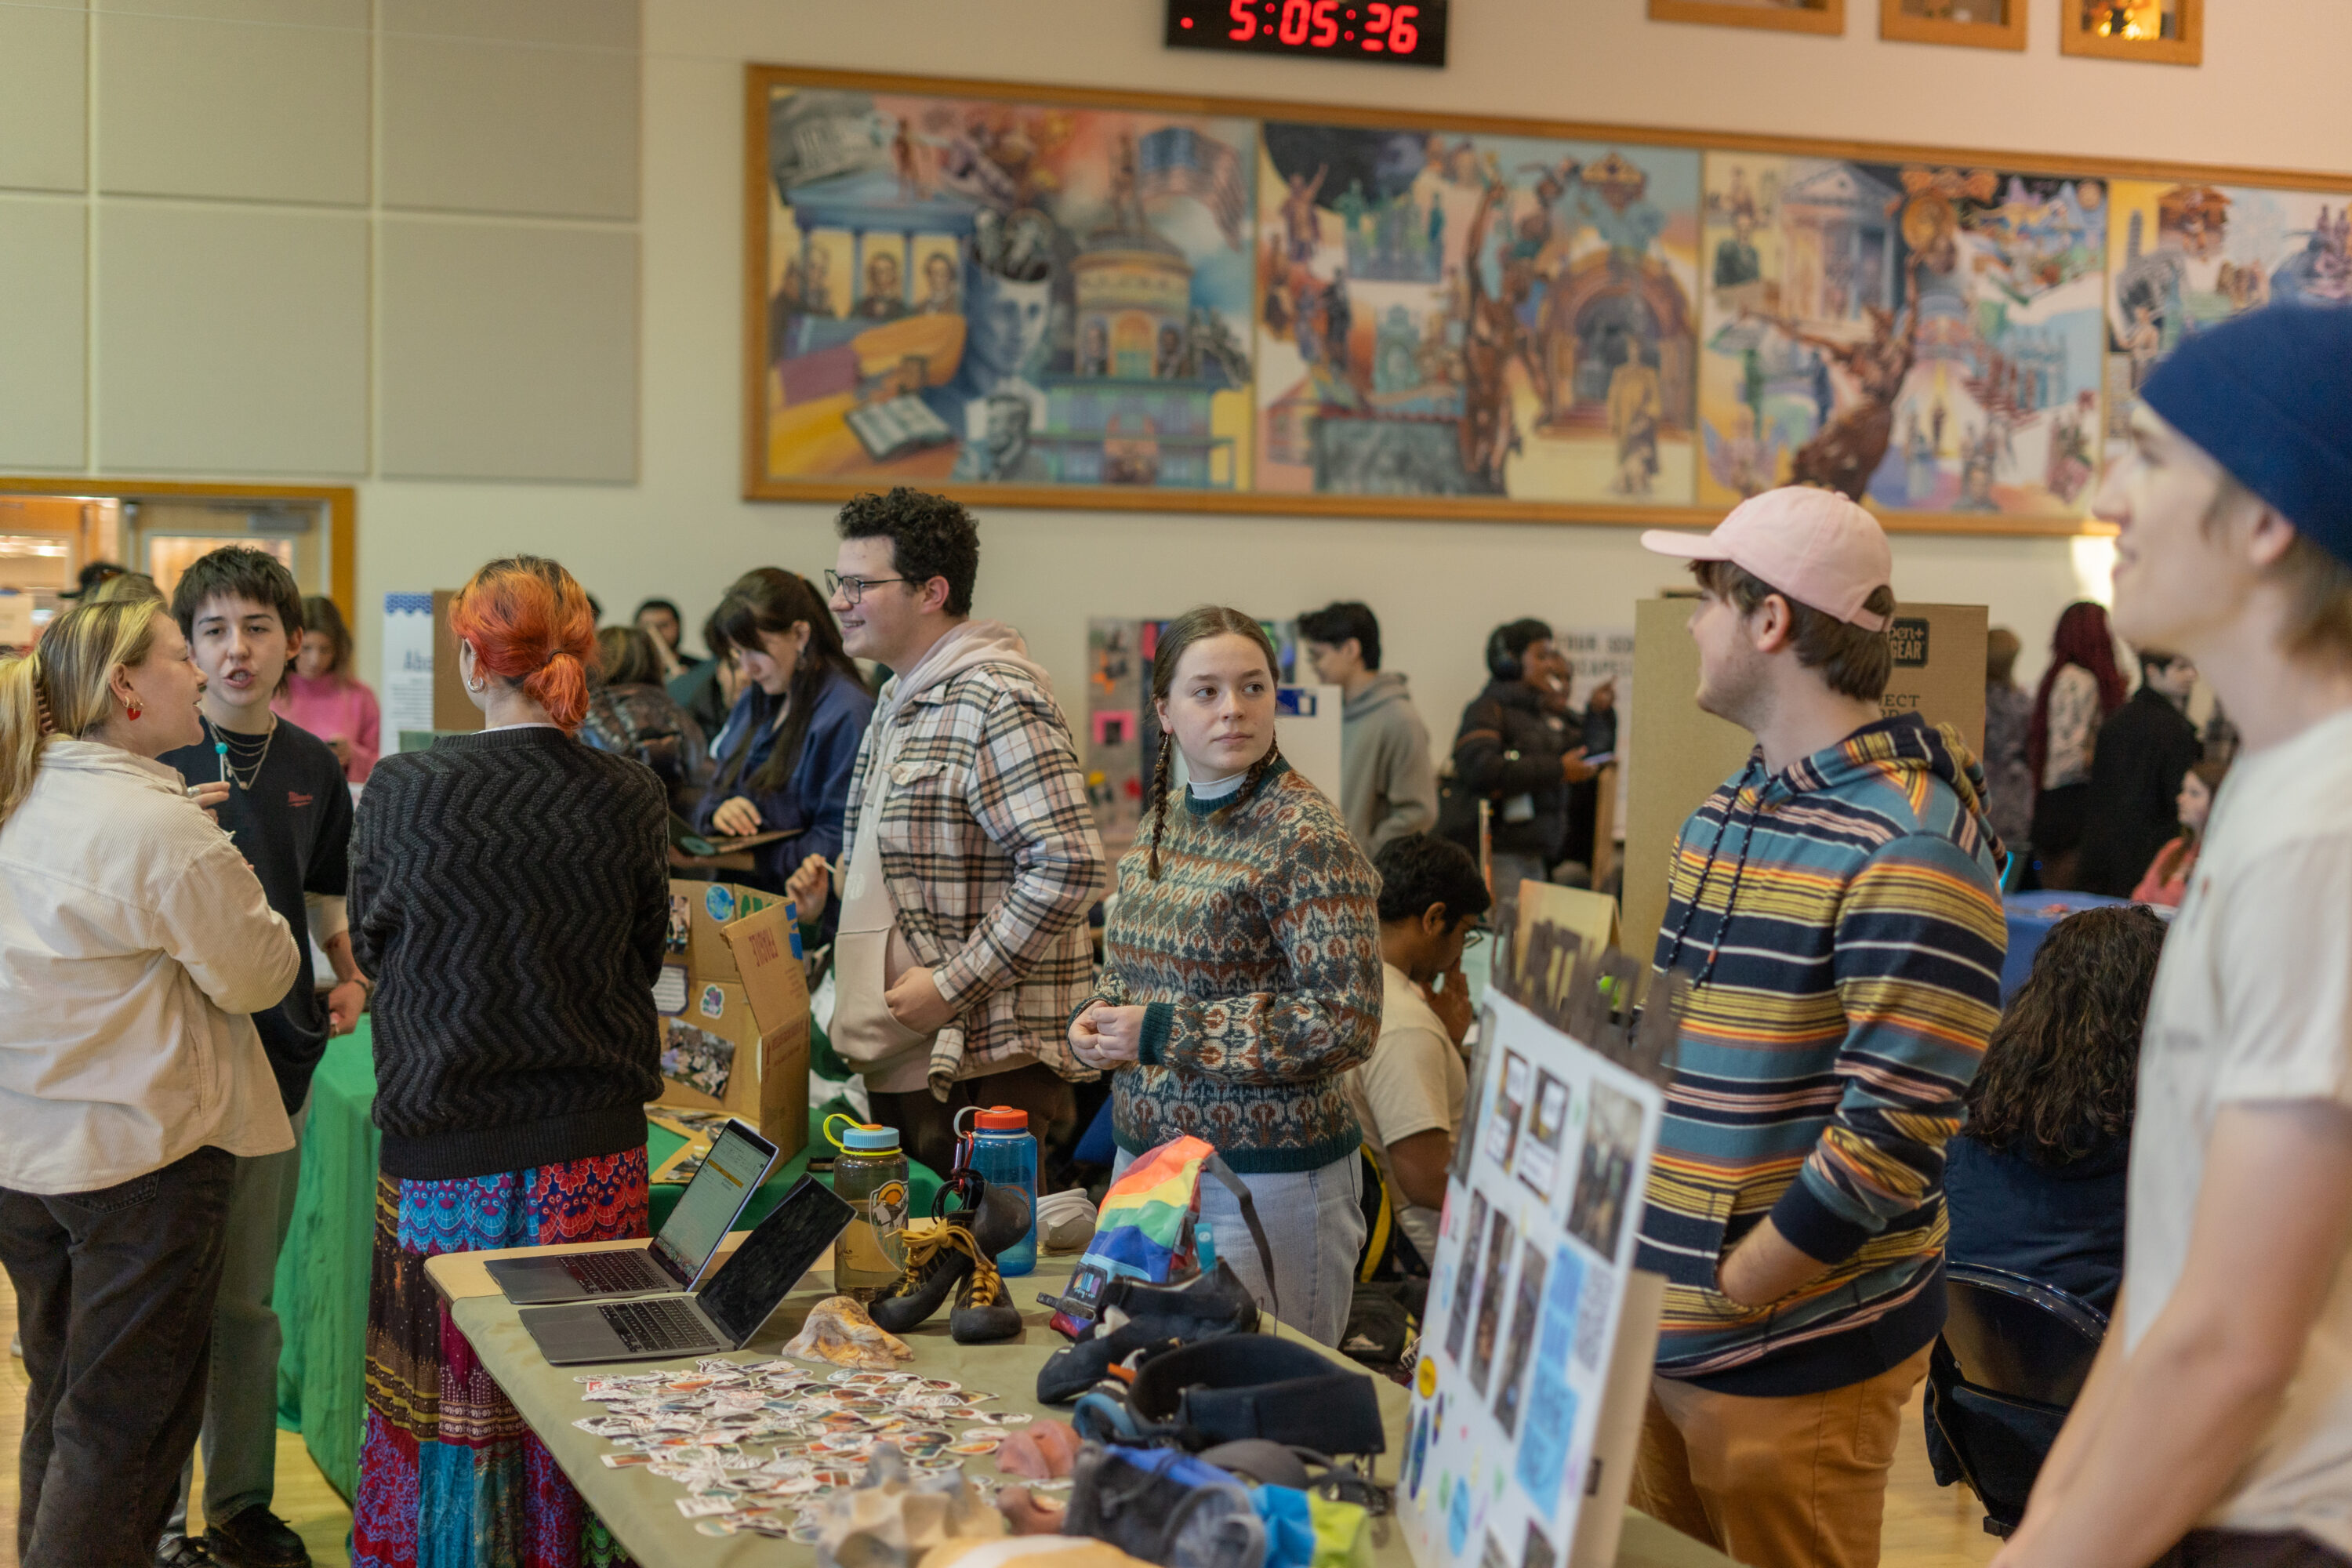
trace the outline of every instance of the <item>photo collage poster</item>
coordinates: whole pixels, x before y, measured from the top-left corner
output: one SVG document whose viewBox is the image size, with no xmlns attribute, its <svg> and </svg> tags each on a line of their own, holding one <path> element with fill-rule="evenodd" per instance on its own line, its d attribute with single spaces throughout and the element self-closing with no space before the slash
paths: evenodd
<svg viewBox="0 0 2352 1568">
<path fill-rule="evenodd" d="M 1490 991 L 1481 1023 L 1477 1068 L 1448 1186 L 1402 1467 L 1397 1507 L 1414 1560 L 1425 1568 L 1555 1568 L 1573 1542 L 1638 1232 L 1642 1197 L 1664 1108 L 1660 1087 L 1570 1038 L 1511 999 Z"/>
<path fill-rule="evenodd" d="M 2011 169 L 1964 161 L 1872 160 L 1676 145 L 1303 119 L 1285 105 L 1203 114 L 904 80 L 901 90 L 804 82 L 763 68 L 752 391 L 751 494 L 791 497 L 795 486 L 1001 485 L 1047 505 L 1148 489 L 1158 505 L 1281 510 L 1283 497 L 1435 498 L 1502 518 L 1521 502 L 1622 514 L 1719 510 L 1793 479 L 1839 486 L 1888 514 L 2067 525 L 2090 512 L 2103 466 L 2124 451 L 2134 389 L 2183 335 L 2271 300 L 2352 303 L 2352 224 L 2345 194 Z"/>
</svg>

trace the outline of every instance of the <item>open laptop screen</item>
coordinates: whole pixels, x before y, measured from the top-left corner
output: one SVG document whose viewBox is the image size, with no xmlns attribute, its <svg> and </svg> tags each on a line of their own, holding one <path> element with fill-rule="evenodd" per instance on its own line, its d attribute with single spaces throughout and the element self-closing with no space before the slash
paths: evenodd
<svg viewBox="0 0 2352 1568">
<path fill-rule="evenodd" d="M 698 1300 L 710 1321 L 740 1349 L 852 1220 L 854 1209 L 814 1177 L 804 1176 L 747 1238 L 712 1280 L 698 1290 Z"/>
<path fill-rule="evenodd" d="M 652 1245 L 656 1259 L 683 1285 L 693 1281 L 746 1205 L 775 1154 L 776 1148 L 741 1122 L 728 1121 Z"/>
</svg>

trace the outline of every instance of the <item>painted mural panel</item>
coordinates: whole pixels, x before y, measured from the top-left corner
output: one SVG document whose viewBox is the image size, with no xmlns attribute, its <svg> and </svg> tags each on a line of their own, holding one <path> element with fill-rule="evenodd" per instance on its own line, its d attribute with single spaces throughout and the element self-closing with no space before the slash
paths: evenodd
<svg viewBox="0 0 2352 1568">
<path fill-rule="evenodd" d="M 967 98 L 775 85 L 769 99 L 767 333 L 761 433 L 767 479 L 885 484 L 971 480 L 1026 486 L 1128 486 L 1225 491 L 1249 484 L 1252 378 L 1248 347 L 1256 129 L 1253 121 Z"/>
<path fill-rule="evenodd" d="M 1257 489 L 1269 493 L 1482 496 L 1547 501 L 1690 505 L 1693 489 L 1698 153 L 1633 145 L 1266 121 L 1257 171 Z"/>
<path fill-rule="evenodd" d="M 2161 358 L 2191 333 L 2273 301 L 2331 305 L 2352 304 L 2352 208 L 2346 196 L 2198 184 L 2116 181 L 2108 235 L 2107 365 L 2109 458 L 2121 455 L 2137 389 Z"/>
<path fill-rule="evenodd" d="M 2109 206 L 2103 182 L 2021 175 L 1995 171 L 1724 153 L 1706 155 L 1704 242 L 1707 268 L 1699 360 L 1700 501 L 1721 505 L 1790 479 L 1822 482 L 1889 510 L 2040 516 L 2077 514 L 2086 508 L 2095 468 L 2103 380 L 2101 313 Z"/>
</svg>

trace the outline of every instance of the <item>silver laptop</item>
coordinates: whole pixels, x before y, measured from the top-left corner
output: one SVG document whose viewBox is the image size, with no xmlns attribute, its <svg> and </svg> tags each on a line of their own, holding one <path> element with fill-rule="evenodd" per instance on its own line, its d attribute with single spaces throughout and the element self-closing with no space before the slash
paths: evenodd
<svg viewBox="0 0 2352 1568">
<path fill-rule="evenodd" d="M 698 1285 L 721 1241 L 734 1226 L 775 1161 L 778 1148 L 740 1121 L 728 1121 L 658 1235 L 638 1247 L 488 1261 L 484 1268 L 510 1301 L 522 1305 L 688 1290 Z"/>
<path fill-rule="evenodd" d="M 551 1365 L 673 1358 L 741 1349 L 848 1225 L 856 1211 L 814 1177 L 804 1176 L 745 1240 L 728 1262 L 693 1293 L 607 1302 L 588 1301 L 524 1309 L 519 1317 Z"/>
</svg>

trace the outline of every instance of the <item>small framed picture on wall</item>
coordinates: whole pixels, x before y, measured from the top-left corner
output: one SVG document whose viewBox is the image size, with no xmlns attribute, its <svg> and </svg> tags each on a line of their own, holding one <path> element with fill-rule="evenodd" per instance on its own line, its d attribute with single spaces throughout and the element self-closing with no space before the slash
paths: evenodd
<svg viewBox="0 0 2352 1568">
<path fill-rule="evenodd" d="M 1881 0 L 1881 37 L 1887 40 L 1972 47 L 2022 51 L 2026 46 L 2029 0 Z"/>
<path fill-rule="evenodd" d="M 1649 16 L 1652 20 L 1693 23 L 1832 35 L 1844 33 L 1845 0 L 1649 0 Z"/>
<path fill-rule="evenodd" d="M 2058 0 L 2061 16 L 2061 50 L 2067 55 L 2191 66 L 2201 64 L 2203 0 Z"/>
</svg>

